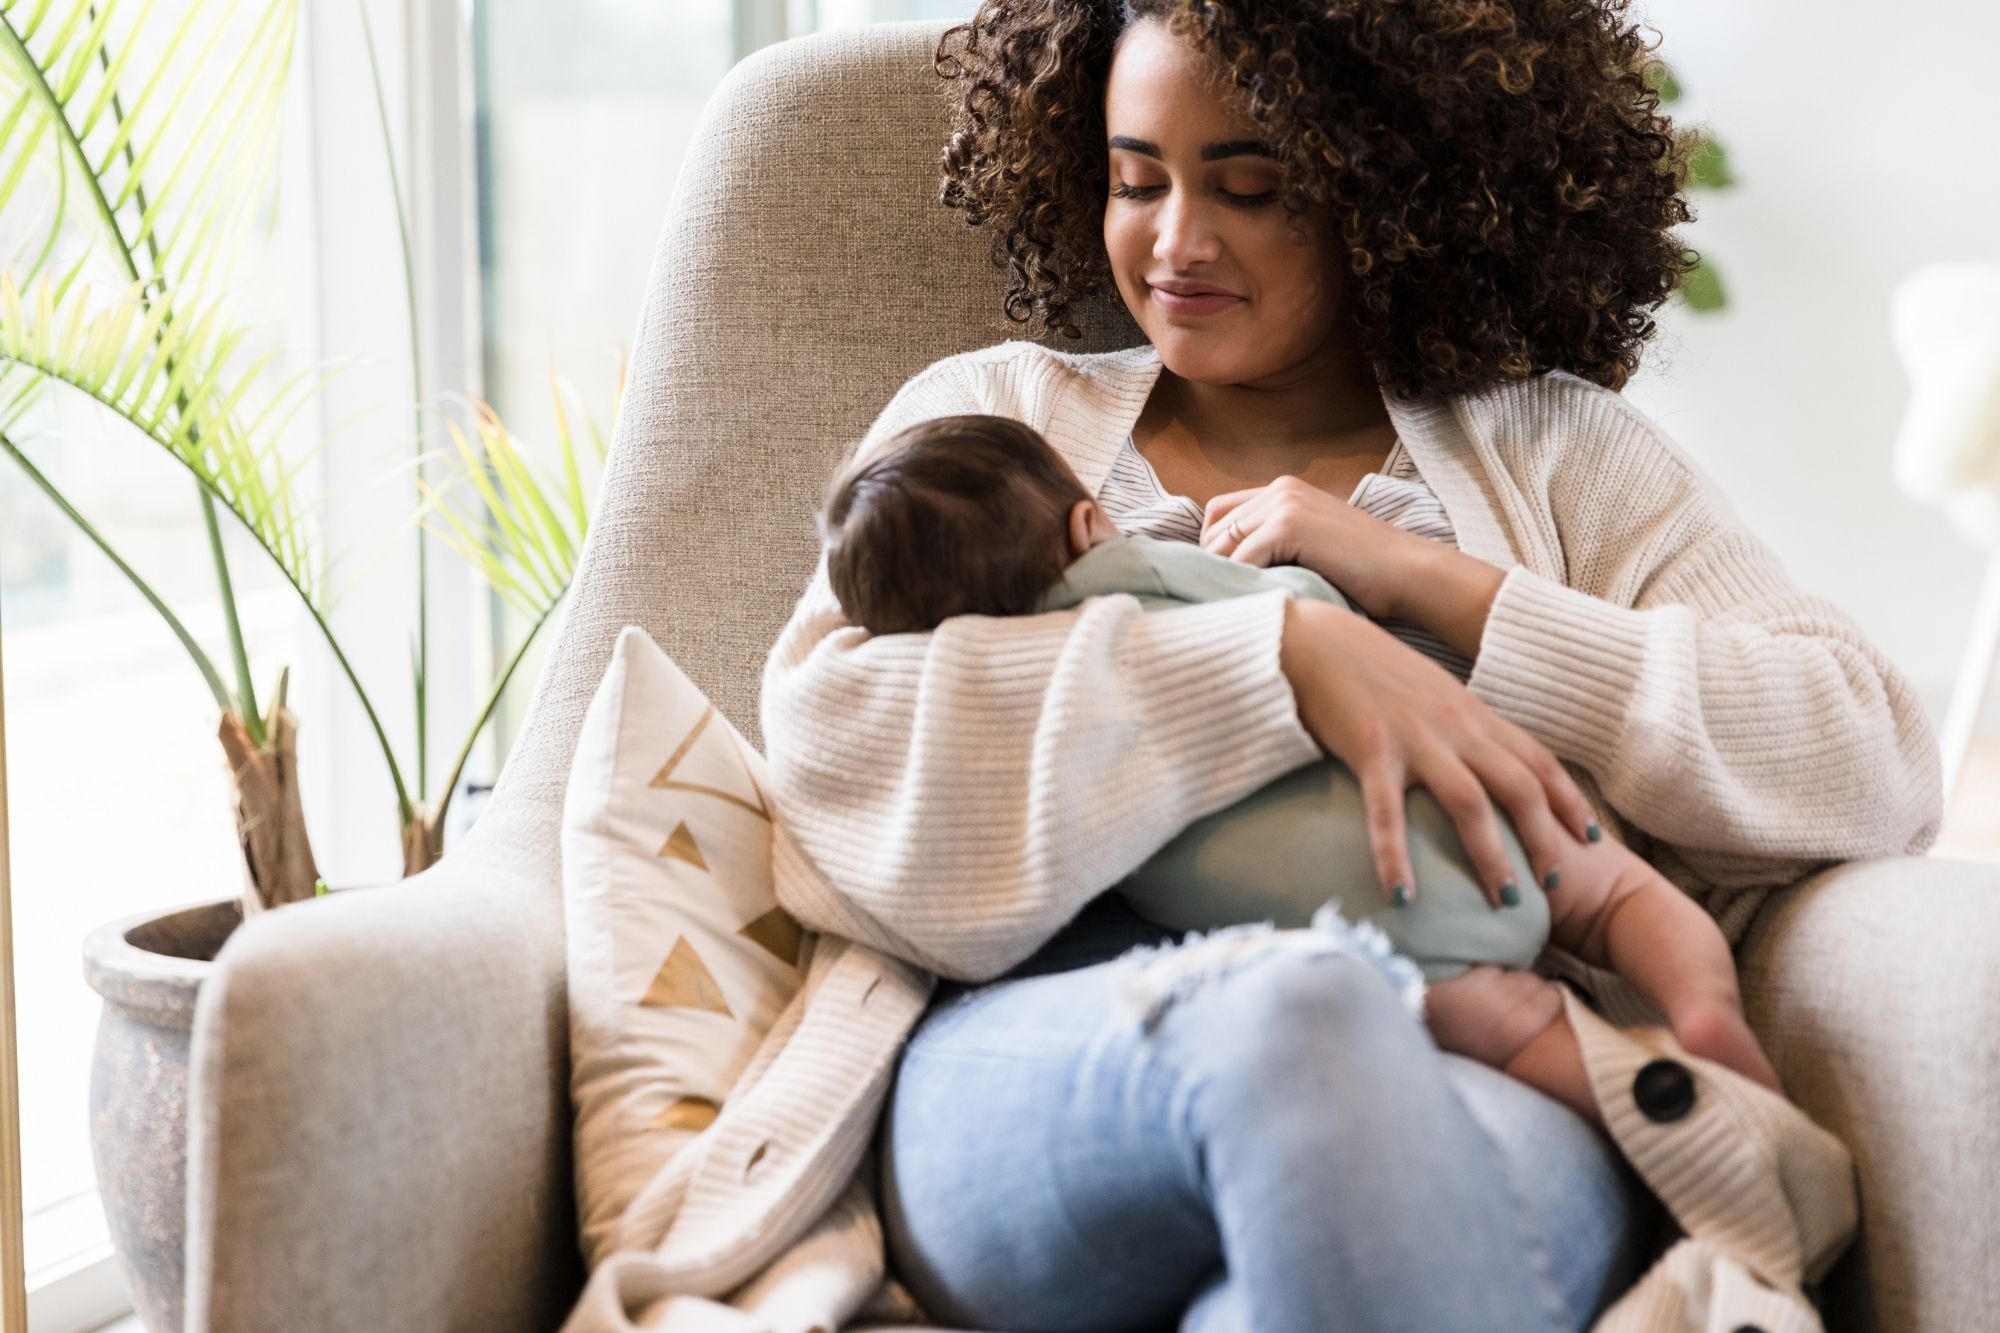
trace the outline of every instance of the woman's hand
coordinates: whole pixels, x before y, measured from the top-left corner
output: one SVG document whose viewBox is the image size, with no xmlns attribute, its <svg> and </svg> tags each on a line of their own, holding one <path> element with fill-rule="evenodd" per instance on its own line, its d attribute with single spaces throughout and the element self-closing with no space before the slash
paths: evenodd
<svg viewBox="0 0 2000 1333">
<path fill-rule="evenodd" d="M 1295 476 L 1286 475 L 1266 485 L 1217 495 L 1205 506 L 1200 544 L 1206 551 L 1260 567 L 1293 563 L 1311 570 L 1335 585 L 1348 597 L 1377 619 L 1394 615 L 1398 592 L 1411 581 L 1411 568 L 1437 543 L 1381 520 Z"/>
<path fill-rule="evenodd" d="M 1205 508 L 1201 545 L 1207 551 L 1256 566 L 1293 563 L 1321 575 L 1373 618 L 1409 621 L 1430 631 L 1468 659 L 1477 659 L 1488 614 L 1504 578 L 1504 571 L 1442 543 L 1387 523 L 1294 476 L 1283 476 L 1265 486 L 1216 495 Z"/>
<path fill-rule="evenodd" d="M 1599 841 L 1590 803 L 1553 754 L 1524 730 L 1500 717 L 1444 669 L 1362 616 L 1327 603 L 1294 599 L 1287 608 L 1280 663 L 1293 688 L 1301 722 L 1322 747 L 1349 767 L 1361 783 L 1378 877 L 1386 896 L 1416 893 L 1405 832 L 1404 793 L 1412 784 L 1426 787 L 1450 815 L 1490 901 L 1500 902 L 1501 888 L 1511 875 L 1493 799 L 1509 810 L 1534 873 L 1547 889 L 1573 839 Z"/>
</svg>

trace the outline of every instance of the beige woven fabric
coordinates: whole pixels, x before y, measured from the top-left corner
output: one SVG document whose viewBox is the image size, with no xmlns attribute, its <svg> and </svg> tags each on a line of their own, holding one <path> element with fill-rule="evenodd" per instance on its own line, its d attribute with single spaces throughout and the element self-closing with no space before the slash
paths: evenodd
<svg viewBox="0 0 2000 1333">
<path fill-rule="evenodd" d="M 753 739 L 761 663 L 812 568 L 811 514 L 833 469 L 900 383 L 936 358 L 1022 333 L 1002 319 L 986 239 L 932 202 L 946 110 L 928 66 L 941 23 L 845 31 L 777 47 L 743 64 L 717 94 L 686 158 L 646 293 L 609 471 L 580 573 L 519 741 L 479 827 L 432 872 L 399 890 L 348 894 L 251 923 L 228 946 L 198 1009 L 190 1109 L 190 1329 L 546 1330 L 561 1320 L 580 1284 L 571 1188 L 557 816 L 580 721 L 622 625 L 643 625 Z M 2000 1301 L 2000 1117 L 2000 1070 L 1990 1034 L 2000 1021 L 1991 943 L 2000 936 L 2000 873 L 1988 867 L 1901 858 L 1844 865 L 1782 896 L 1758 914 L 1740 950 L 1749 1011 L 1796 1099 L 1855 1152 L 1865 1213 L 1860 1243 L 1827 1279 L 1833 1325 L 1924 1332 L 1985 1329 Z M 1135 342 L 1130 327 L 1098 307 L 1083 351 Z"/>
</svg>

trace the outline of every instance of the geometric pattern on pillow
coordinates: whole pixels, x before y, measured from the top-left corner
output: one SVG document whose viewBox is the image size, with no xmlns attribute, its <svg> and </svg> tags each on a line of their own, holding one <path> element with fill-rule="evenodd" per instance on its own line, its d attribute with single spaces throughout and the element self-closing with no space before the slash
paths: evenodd
<svg viewBox="0 0 2000 1333">
<path fill-rule="evenodd" d="M 563 808 L 562 846 L 577 1194 L 584 1253 L 594 1267 L 623 1211 L 663 1164 L 706 1129 L 766 1031 L 800 985 L 806 935 L 774 900 L 771 878 L 772 819 L 764 761 L 643 630 L 624 627 L 580 730 Z"/>
</svg>

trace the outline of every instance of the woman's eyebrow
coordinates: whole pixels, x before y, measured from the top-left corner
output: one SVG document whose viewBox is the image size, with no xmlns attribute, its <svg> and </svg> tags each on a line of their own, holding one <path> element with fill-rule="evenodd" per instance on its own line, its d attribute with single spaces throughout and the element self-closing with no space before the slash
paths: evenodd
<svg viewBox="0 0 2000 1333">
<path fill-rule="evenodd" d="M 1258 140 L 1247 139 L 1206 144 L 1199 152 L 1202 161 L 1213 161 L 1238 156 L 1256 156 L 1273 157 L 1267 146 Z"/>
<path fill-rule="evenodd" d="M 1268 147 L 1259 140 L 1247 139 L 1218 142 L 1204 145 L 1199 154 L 1201 161 L 1215 161 L 1237 156 L 1273 157 Z M 1128 150 L 1158 159 L 1163 155 L 1158 145 L 1152 142 L 1115 134 L 1108 139 L 1108 148 Z"/>
</svg>

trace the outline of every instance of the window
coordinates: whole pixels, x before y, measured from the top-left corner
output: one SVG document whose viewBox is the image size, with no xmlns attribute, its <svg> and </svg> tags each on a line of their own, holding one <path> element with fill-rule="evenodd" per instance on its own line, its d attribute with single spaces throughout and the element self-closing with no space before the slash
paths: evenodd
<svg viewBox="0 0 2000 1333">
<path fill-rule="evenodd" d="M 609 421 L 613 364 L 636 327 L 657 236 L 680 164 L 709 94 L 738 58 L 766 41 L 869 22 L 966 16 L 976 7 L 972 0 L 747 0 L 649 6 L 599 0 L 558 7 L 531 0 L 478 0 L 473 9 L 483 370 L 487 395 L 516 433 L 532 441 L 549 439 L 552 423 L 547 384 L 552 369 L 572 382 L 599 421 Z M 539 667 L 546 636 L 515 678 L 498 724 L 500 745 L 510 744 Z M 522 626 L 495 612 L 496 645 L 517 643 Z"/>
</svg>

